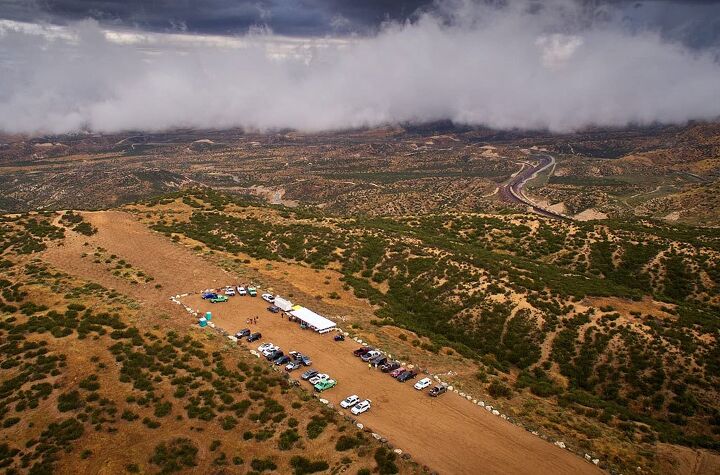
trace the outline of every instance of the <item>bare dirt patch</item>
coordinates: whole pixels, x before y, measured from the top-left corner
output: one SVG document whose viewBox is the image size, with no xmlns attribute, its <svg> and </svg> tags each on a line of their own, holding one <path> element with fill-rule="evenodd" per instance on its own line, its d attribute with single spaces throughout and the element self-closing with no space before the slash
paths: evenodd
<svg viewBox="0 0 720 475">
<path fill-rule="evenodd" d="M 271 341 L 286 351 L 295 350 L 310 354 L 314 367 L 338 380 L 338 386 L 322 395 L 335 405 L 351 393 L 373 400 L 372 410 L 358 417 L 361 422 L 409 453 L 418 461 L 444 473 L 463 474 L 477 474 L 480 466 L 484 473 L 556 473 L 560 474 L 601 473 L 599 469 L 567 451 L 562 450 L 514 425 L 495 416 L 455 394 L 449 394 L 437 399 L 431 398 L 424 393 L 414 390 L 411 383 L 402 384 L 375 369 L 370 369 L 351 353 L 357 345 L 354 341 L 334 342 L 331 334 L 319 335 L 308 330 L 300 330 L 298 326 L 264 309 L 267 305 L 261 300 L 248 297 L 235 297 L 222 304 L 212 304 L 194 295 L 183 299 L 184 303 L 203 312 L 212 310 L 215 324 L 231 332 L 244 328 L 249 317 L 259 316 L 259 324 L 250 326 L 252 330 L 261 332 L 264 337 L 261 341 Z M 260 342 L 250 346 L 256 348 Z"/>
<path fill-rule="evenodd" d="M 373 400 L 373 410 L 359 419 L 421 462 L 443 473 L 475 474 L 480 466 L 485 473 L 602 473 L 598 469 L 571 453 L 560 449 L 491 414 L 452 393 L 436 400 L 415 391 L 410 383 L 401 384 L 376 370 L 370 370 L 351 354 L 353 342 L 336 344 L 328 334 L 323 336 L 303 331 L 265 310 L 266 304 L 260 299 L 234 297 L 229 303 L 213 305 L 194 295 L 185 301 L 194 308 L 215 313 L 215 322 L 229 331 L 245 328 L 247 317 L 258 315 L 261 319 L 258 327 L 270 340 L 288 350 L 295 349 L 309 353 L 319 368 L 337 377 L 340 385 L 325 395 L 334 404 L 353 392 Z M 44 254 L 47 260 L 59 268 L 135 297 L 151 311 L 161 308 L 174 317 L 169 321 L 158 319 L 158 323 L 175 326 L 193 324 L 192 317 L 168 300 L 169 295 L 234 283 L 237 278 L 216 265 L 194 254 L 187 248 L 149 230 L 128 213 L 114 211 L 83 214 L 85 219 L 98 229 L 98 234 L 89 237 L 69 232 L 64 245 L 52 247 Z M 98 265 L 79 256 L 99 246 L 140 267 L 156 279 L 147 284 L 133 284 L 112 274 L 105 265 Z M 318 278 L 323 282 L 328 271 L 317 273 L 310 269 L 301 272 L 293 266 L 272 264 L 269 274 L 308 288 L 309 295 Z M 331 288 L 340 284 L 331 277 Z"/>
<path fill-rule="evenodd" d="M 716 474 L 720 474 L 720 455 L 705 450 L 701 450 L 667 444 L 658 444 L 658 468 L 660 474 L 687 475 Z"/>
<path fill-rule="evenodd" d="M 59 245 L 54 245 L 45 252 L 44 259 L 63 270 L 120 291 L 143 301 L 166 302 L 171 289 L 199 290 L 200 283 L 220 285 L 227 280 L 228 272 L 193 254 L 185 248 L 148 229 L 127 213 L 116 211 L 82 213 L 84 218 L 99 230 L 96 235 L 89 236 L 67 231 L 66 239 Z M 133 284 L 126 279 L 113 275 L 104 263 L 97 264 L 91 259 L 80 257 L 86 253 L 92 254 L 99 247 L 105 249 L 105 254 L 114 254 L 125 260 L 138 266 L 154 278 L 153 282 Z"/>
</svg>

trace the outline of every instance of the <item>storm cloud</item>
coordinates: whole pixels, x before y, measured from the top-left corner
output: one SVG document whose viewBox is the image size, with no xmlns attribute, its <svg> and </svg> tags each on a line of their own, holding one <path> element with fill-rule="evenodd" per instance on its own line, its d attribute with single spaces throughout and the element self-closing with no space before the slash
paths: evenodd
<svg viewBox="0 0 720 475">
<path fill-rule="evenodd" d="M 589 8 L 588 3 L 557 0 L 542 3 L 523 1 L 470 3 L 462 1 L 442 2 L 403 21 L 386 21 L 370 36 L 288 38 L 259 27 L 239 36 L 162 33 L 128 29 L 113 29 L 90 20 L 55 26 L 9 21 L 0 22 L 0 130 L 33 134 L 81 131 L 159 130 L 178 127 L 213 128 L 242 127 L 261 130 L 287 128 L 311 131 L 450 119 L 460 123 L 498 128 L 547 129 L 560 133 L 592 126 L 624 126 L 629 124 L 680 123 L 696 119 L 717 119 L 720 115 L 720 67 L 717 49 L 690 47 L 651 27 L 627 26 L 624 13 L 611 5 Z"/>
</svg>

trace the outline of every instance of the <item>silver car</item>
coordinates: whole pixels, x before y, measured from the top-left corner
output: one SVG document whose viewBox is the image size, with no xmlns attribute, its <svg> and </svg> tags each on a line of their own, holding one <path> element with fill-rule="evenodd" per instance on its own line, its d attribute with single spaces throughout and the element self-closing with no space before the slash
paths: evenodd
<svg viewBox="0 0 720 475">
<path fill-rule="evenodd" d="M 285 370 L 289 372 L 293 371 L 301 367 L 302 366 L 300 362 L 298 361 L 291 361 L 285 366 Z"/>
</svg>

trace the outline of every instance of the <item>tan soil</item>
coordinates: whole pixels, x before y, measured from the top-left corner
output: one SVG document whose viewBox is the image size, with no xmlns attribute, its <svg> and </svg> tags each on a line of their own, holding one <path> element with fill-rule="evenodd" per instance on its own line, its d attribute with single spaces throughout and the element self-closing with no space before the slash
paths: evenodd
<svg viewBox="0 0 720 475">
<path fill-rule="evenodd" d="M 182 301 L 196 310 L 213 312 L 213 323 L 231 332 L 247 327 L 246 318 L 259 316 L 259 324 L 250 326 L 253 331 L 260 331 L 265 337 L 260 341 L 271 341 L 286 351 L 295 350 L 309 354 L 313 360 L 313 367 L 329 374 L 338 381 L 339 385 L 321 396 L 337 405 L 346 395 L 355 394 L 373 401 L 372 409 L 357 419 L 398 447 L 412 455 L 415 460 L 443 473 L 462 474 L 477 474 L 479 466 L 485 474 L 525 473 L 554 474 L 602 473 L 601 470 L 569 452 L 561 449 L 498 417 L 454 394 L 448 394 L 436 399 L 415 390 L 410 382 L 402 384 L 376 369 L 371 369 L 351 353 L 358 346 L 354 341 L 336 342 L 332 340 L 334 333 L 319 335 L 289 322 L 278 315 L 267 312 L 265 303 L 260 298 L 236 297 L 223 304 L 212 304 L 193 294 Z M 258 342 L 249 346 L 256 349 Z M 299 371 L 293 375 L 299 378 Z"/>
<path fill-rule="evenodd" d="M 720 474 L 720 455 L 711 452 L 706 450 L 701 450 L 667 444 L 658 444 L 658 462 L 659 474 L 676 475 L 716 475 Z"/>
<path fill-rule="evenodd" d="M 682 214 L 678 211 L 673 211 L 662 218 L 668 221 L 675 222 L 679 220 Z"/>
<path fill-rule="evenodd" d="M 637 301 L 613 297 L 586 297 L 581 303 L 587 307 L 593 307 L 597 308 L 611 306 L 614 308 L 613 312 L 618 312 L 621 316 L 621 320 L 629 322 L 643 322 L 646 315 L 652 315 L 661 318 L 670 319 L 677 318 L 672 315 L 662 310 L 662 307 L 673 307 L 673 305 L 659 302 L 647 297 Z M 629 312 L 639 312 L 643 315 L 639 317 L 632 316 Z"/>
<path fill-rule="evenodd" d="M 229 275 L 226 271 L 195 255 L 184 247 L 150 230 L 126 213 L 118 211 L 84 212 L 83 217 L 99 230 L 94 236 L 87 236 L 66 230 L 66 237 L 61 245 L 52 245 L 43 255 L 44 260 L 61 270 L 118 291 L 146 304 L 147 314 L 177 311 L 177 307 L 169 301 L 169 297 L 178 289 L 185 291 L 201 291 L 200 286 L 226 285 Z M 114 276 L 104 263 L 94 264 L 92 255 L 98 246 L 106 249 L 106 255 L 114 254 L 141 268 L 156 280 L 143 284 L 132 284 L 126 279 Z M 87 252 L 88 257 L 80 257 Z M 154 288 L 159 283 L 161 288 Z"/>
<path fill-rule="evenodd" d="M 567 213 L 567 209 L 565 203 L 563 202 L 560 202 L 547 206 L 547 209 L 554 212 L 558 213 L 565 214 Z"/>
<path fill-rule="evenodd" d="M 579 213 L 574 216 L 575 219 L 580 221 L 599 220 L 608 218 L 607 214 L 601 212 L 592 208 L 589 208 Z"/>
<path fill-rule="evenodd" d="M 337 377 L 340 385 L 325 395 L 334 404 L 349 394 L 356 393 L 374 400 L 373 409 L 358 419 L 410 454 L 418 461 L 444 473 L 476 474 L 481 466 L 483 473 L 554 473 L 558 474 L 603 473 L 599 469 L 567 451 L 558 448 L 499 418 L 452 393 L 435 400 L 415 391 L 410 383 L 401 384 L 376 370 L 370 370 L 351 354 L 354 342 L 334 343 L 330 336 L 301 331 L 280 317 L 267 313 L 263 300 L 237 297 L 226 304 L 214 305 L 202 301 L 195 295 L 185 299 L 196 308 L 215 311 L 214 321 L 230 330 L 242 329 L 248 316 L 259 315 L 261 331 L 286 349 L 304 350 L 314 358 L 317 367 Z M 85 218 L 98 228 L 99 232 L 90 237 L 69 232 L 64 245 L 50 248 L 44 255 L 48 262 L 65 271 L 116 289 L 149 304 L 150 309 L 161 307 L 173 316 L 172 321 L 158 320 L 158 324 L 190 324 L 193 320 L 182 308 L 169 302 L 169 295 L 232 283 L 236 278 L 217 266 L 195 255 L 189 250 L 149 230 L 126 213 L 112 211 L 84 213 Z M 109 273 L 105 266 L 80 257 L 83 252 L 91 252 L 98 246 L 139 266 L 156 279 L 150 284 L 132 284 Z M 162 284 L 161 290 L 153 288 L 156 283 Z"/>
</svg>

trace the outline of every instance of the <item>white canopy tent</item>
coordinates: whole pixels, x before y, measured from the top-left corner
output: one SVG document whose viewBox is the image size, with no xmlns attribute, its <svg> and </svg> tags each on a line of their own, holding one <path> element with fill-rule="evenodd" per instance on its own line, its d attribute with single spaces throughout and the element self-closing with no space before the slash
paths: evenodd
<svg viewBox="0 0 720 475">
<path fill-rule="evenodd" d="M 278 295 L 276 295 L 273 303 L 274 305 L 282 310 L 287 312 L 292 310 L 293 306 L 292 302 L 283 298 Z"/>
<path fill-rule="evenodd" d="M 336 327 L 336 324 L 332 321 L 304 307 L 297 306 L 289 313 L 293 316 L 297 318 L 319 333 L 326 333 Z"/>
</svg>

